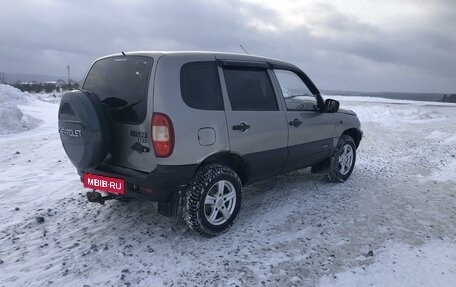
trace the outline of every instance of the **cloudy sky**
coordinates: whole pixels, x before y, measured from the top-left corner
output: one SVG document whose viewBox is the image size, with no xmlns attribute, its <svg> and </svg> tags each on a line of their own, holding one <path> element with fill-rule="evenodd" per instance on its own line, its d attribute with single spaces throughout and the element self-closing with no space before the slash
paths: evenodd
<svg viewBox="0 0 456 287">
<path fill-rule="evenodd" d="M 379 91 L 456 92 L 456 1 L 450 0 L 435 1 L 415 0 L 360 0 L 332 1 L 320 0 L 292 1 L 234 0 L 220 1 L 198 0 L 183 1 L 121 0 L 81 0 L 77 1 L 49 0 L 2 0 L 0 4 L 0 72 L 54 75 L 65 77 L 67 63 L 71 66 L 73 78 L 81 78 L 93 60 L 104 55 L 121 51 L 146 50 L 212 50 L 234 52 L 243 52 L 238 45 L 243 44 L 249 53 L 281 59 L 299 65 L 321 89 Z"/>
</svg>

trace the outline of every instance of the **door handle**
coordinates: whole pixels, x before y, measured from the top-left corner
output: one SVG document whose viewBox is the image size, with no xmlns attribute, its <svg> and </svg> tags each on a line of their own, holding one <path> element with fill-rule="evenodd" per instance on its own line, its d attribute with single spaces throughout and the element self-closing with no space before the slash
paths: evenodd
<svg viewBox="0 0 456 287">
<path fill-rule="evenodd" d="M 289 122 L 289 125 L 293 126 L 298 127 L 302 124 L 302 120 L 301 122 L 300 120 L 296 118 L 297 119 L 293 119 L 295 120 Z"/>
<path fill-rule="evenodd" d="M 236 125 L 232 126 L 232 129 L 235 130 L 239 131 L 244 132 L 251 127 L 249 126 L 251 125 L 246 124 L 245 122 L 241 122 L 241 123 L 238 124 L 240 125 Z"/>
</svg>

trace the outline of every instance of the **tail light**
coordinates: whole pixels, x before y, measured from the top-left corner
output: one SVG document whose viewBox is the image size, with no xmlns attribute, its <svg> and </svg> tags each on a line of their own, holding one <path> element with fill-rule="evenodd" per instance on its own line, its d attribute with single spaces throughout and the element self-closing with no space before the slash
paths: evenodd
<svg viewBox="0 0 456 287">
<path fill-rule="evenodd" d="M 172 123 L 169 117 L 162 113 L 153 113 L 151 124 L 151 128 L 152 140 L 154 150 L 157 157 L 167 157 L 171 155 L 173 151 L 174 145 L 174 132 Z"/>
</svg>

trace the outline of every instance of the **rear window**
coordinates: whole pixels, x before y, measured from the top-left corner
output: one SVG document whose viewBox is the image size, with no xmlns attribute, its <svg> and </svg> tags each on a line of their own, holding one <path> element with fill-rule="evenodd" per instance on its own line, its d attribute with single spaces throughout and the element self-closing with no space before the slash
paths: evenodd
<svg viewBox="0 0 456 287">
<path fill-rule="evenodd" d="M 83 89 L 91 92 L 98 96 L 102 103 L 109 107 L 115 120 L 122 122 L 138 124 L 144 120 L 146 104 L 146 98 L 153 59 L 149 57 L 137 56 L 121 56 L 102 59 L 96 62 L 90 70 L 84 82 Z"/>
<path fill-rule="evenodd" d="M 223 102 L 218 72 L 215 62 L 191 62 L 183 65 L 181 69 L 181 94 L 185 103 L 192 108 L 206 110 L 223 110 Z"/>
</svg>

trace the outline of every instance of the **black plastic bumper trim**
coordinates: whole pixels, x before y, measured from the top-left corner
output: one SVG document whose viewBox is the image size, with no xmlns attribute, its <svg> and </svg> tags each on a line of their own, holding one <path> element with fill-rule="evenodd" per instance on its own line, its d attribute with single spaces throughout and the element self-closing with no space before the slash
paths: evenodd
<svg viewBox="0 0 456 287">
<path fill-rule="evenodd" d="M 78 174 L 82 177 L 85 172 L 105 176 L 124 179 L 126 184 L 125 194 L 121 197 L 130 197 L 159 202 L 167 202 L 173 193 L 177 192 L 183 186 L 187 185 L 191 179 L 198 166 L 197 164 L 193 165 L 175 165 L 171 166 L 159 165 L 150 173 L 134 170 L 105 163 L 104 163 L 96 169 L 84 171 L 78 170 Z M 151 189 L 151 192 L 144 192 L 140 191 L 140 188 L 144 188 Z"/>
</svg>

